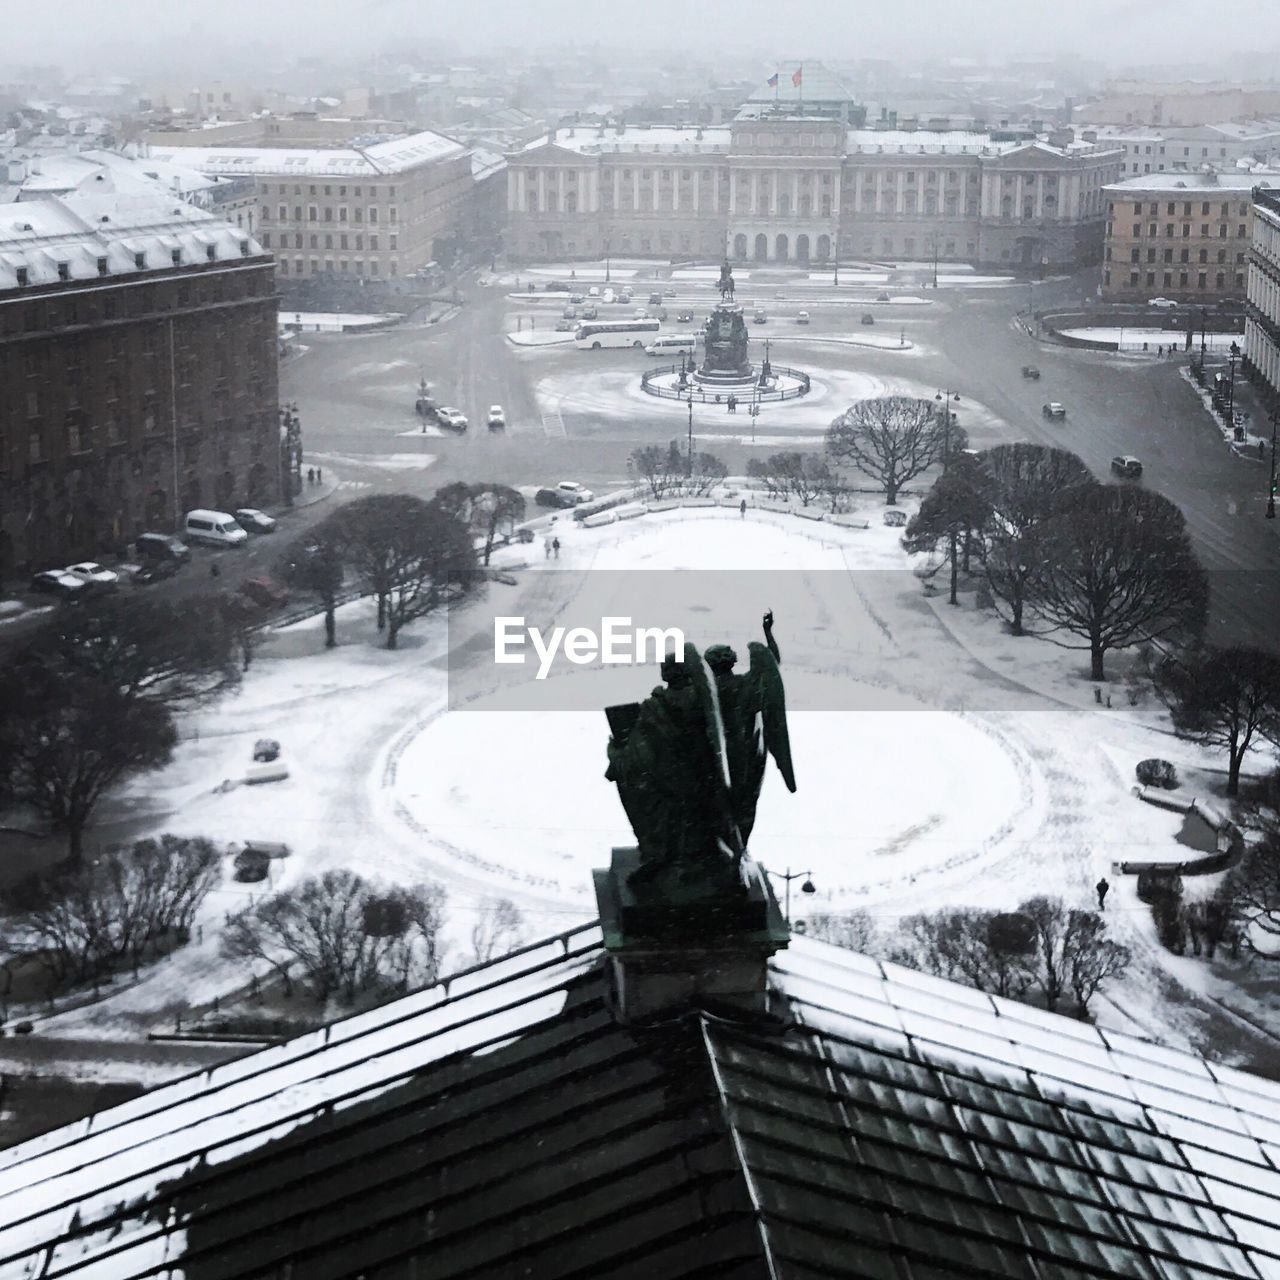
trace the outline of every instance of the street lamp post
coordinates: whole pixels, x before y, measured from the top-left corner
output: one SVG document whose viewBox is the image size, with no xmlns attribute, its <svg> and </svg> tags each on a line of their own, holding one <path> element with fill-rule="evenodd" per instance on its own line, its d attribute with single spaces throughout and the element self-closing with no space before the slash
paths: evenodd
<svg viewBox="0 0 1280 1280">
<path fill-rule="evenodd" d="M 949 469 L 950 455 L 950 436 L 952 416 L 950 403 L 960 401 L 960 394 L 949 389 L 937 393 L 935 400 L 942 402 L 944 418 L 943 459 L 944 476 Z M 958 585 L 957 536 L 953 518 L 949 531 L 950 587 L 949 603 L 953 606 L 958 606 Z"/>
<path fill-rule="evenodd" d="M 1274 519 L 1276 515 L 1276 489 L 1277 485 L 1276 472 L 1277 421 L 1280 421 L 1280 402 L 1272 408 L 1270 416 L 1271 424 L 1270 467 L 1268 499 L 1265 514 L 1266 519 Z"/>
<path fill-rule="evenodd" d="M 688 433 L 687 456 L 687 474 L 691 479 L 693 475 L 693 447 L 694 443 L 693 426 L 693 391 L 691 386 L 689 391 L 688 404 Z"/>
<path fill-rule="evenodd" d="M 812 873 L 808 870 L 792 872 L 789 867 L 785 873 L 766 872 L 771 876 L 784 882 L 784 915 L 786 922 L 790 925 L 790 888 L 792 881 L 803 878 L 800 890 L 803 894 L 812 895 L 817 891 L 811 877 Z"/>
<path fill-rule="evenodd" d="M 608 284 L 611 280 L 611 239 L 606 239 L 605 244 L 606 266 L 606 272 L 605 283 Z"/>
<path fill-rule="evenodd" d="M 1226 407 L 1226 423 L 1229 428 L 1234 428 L 1235 423 L 1234 406 L 1234 383 L 1236 362 L 1239 357 L 1241 349 L 1237 343 L 1233 341 L 1230 345 L 1229 352 L 1229 374 Z"/>
</svg>

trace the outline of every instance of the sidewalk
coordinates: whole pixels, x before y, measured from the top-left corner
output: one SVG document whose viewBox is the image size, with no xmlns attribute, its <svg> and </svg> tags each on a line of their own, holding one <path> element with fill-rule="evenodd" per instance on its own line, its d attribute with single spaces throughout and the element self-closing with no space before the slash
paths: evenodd
<svg viewBox="0 0 1280 1280">
<path fill-rule="evenodd" d="M 313 505 L 331 496 L 343 482 L 331 470 L 320 483 L 308 483 L 304 469 L 301 490 L 293 496 L 292 507 L 297 508 Z M 282 506 L 281 510 L 287 510 L 289 506 Z"/>
</svg>

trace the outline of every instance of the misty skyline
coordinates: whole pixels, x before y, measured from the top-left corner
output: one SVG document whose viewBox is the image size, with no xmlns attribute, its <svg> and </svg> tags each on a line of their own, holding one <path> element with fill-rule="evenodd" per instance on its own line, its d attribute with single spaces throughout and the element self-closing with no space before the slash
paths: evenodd
<svg viewBox="0 0 1280 1280">
<path fill-rule="evenodd" d="M 650 0 L 623 8 L 607 3 L 515 3 L 510 0 L 372 0 L 355 5 L 326 0 L 220 0 L 216 6 L 179 0 L 157 6 L 144 0 L 119 0 L 110 6 L 87 0 L 59 0 L 26 9 L 12 29 L 3 63 L 50 62 L 73 68 L 158 76 L 192 73 L 236 75 L 238 50 L 243 70 L 264 60 L 402 53 L 408 58 L 591 47 L 645 47 L 715 64 L 718 50 L 734 61 L 802 58 L 911 60 L 937 58 L 986 60 L 1080 57 L 1118 68 L 1147 65 L 1198 66 L 1217 63 L 1226 75 L 1233 57 L 1247 61 L 1254 77 L 1267 51 L 1280 50 L 1280 7 L 1275 0 L 1245 0 L 1209 9 L 1197 0 L 1174 0 L 1157 6 L 1132 0 L 1077 0 L 1061 5 L 1041 0 L 900 0 L 889 6 L 856 0 L 741 0 L 692 6 L 672 0 Z"/>
</svg>

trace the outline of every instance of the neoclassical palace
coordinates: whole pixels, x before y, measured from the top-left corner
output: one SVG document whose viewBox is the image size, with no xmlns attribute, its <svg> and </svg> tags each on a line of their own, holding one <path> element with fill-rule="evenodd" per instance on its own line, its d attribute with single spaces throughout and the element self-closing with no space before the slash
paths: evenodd
<svg viewBox="0 0 1280 1280">
<path fill-rule="evenodd" d="M 562 127 L 508 157 L 508 253 L 521 262 L 627 256 L 794 263 L 831 262 L 833 258 L 930 259 L 1038 269 L 1084 265 L 1100 260 L 1105 218 L 1102 188 L 1119 177 L 1124 153 L 1055 134 L 1052 140 L 1001 141 L 986 133 L 851 129 L 830 117 L 741 118 L 717 127 Z"/>
</svg>

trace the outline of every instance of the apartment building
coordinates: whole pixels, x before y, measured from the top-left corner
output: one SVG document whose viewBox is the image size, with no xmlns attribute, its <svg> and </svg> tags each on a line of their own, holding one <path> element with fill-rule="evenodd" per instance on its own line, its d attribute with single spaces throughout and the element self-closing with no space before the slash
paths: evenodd
<svg viewBox="0 0 1280 1280">
<path fill-rule="evenodd" d="M 1180 301 L 1210 303 L 1245 299 L 1252 219 L 1251 188 L 1267 179 L 1258 174 L 1209 172 L 1152 174 L 1131 179 L 1106 187 L 1107 214 L 1103 255 L 1102 296 L 1110 301 L 1137 301 L 1160 295 Z M 1271 178 L 1280 187 L 1280 173 Z"/>
<path fill-rule="evenodd" d="M 359 146 L 319 149 L 249 146 L 204 147 L 152 144 L 150 156 L 191 167 L 207 175 L 253 178 L 258 212 L 254 231 L 263 248 L 274 254 L 282 280 L 312 278 L 324 275 L 383 281 L 406 275 L 436 259 L 436 243 L 466 230 L 474 186 L 471 159 L 465 146 L 440 134 L 427 131 Z"/>
<path fill-rule="evenodd" d="M 5 206 L 0 222 L 0 418 L 0 578 L 104 554 L 146 529 L 172 529 L 188 508 L 271 504 L 281 493 L 277 373 L 277 304 L 273 262 L 257 241 L 225 220 L 163 194 L 77 193 Z"/>
<path fill-rule="evenodd" d="M 1264 398 L 1273 408 L 1280 408 L 1280 189 L 1256 188 L 1252 194 L 1253 230 L 1247 272 L 1244 368 L 1261 390 Z"/>
</svg>

